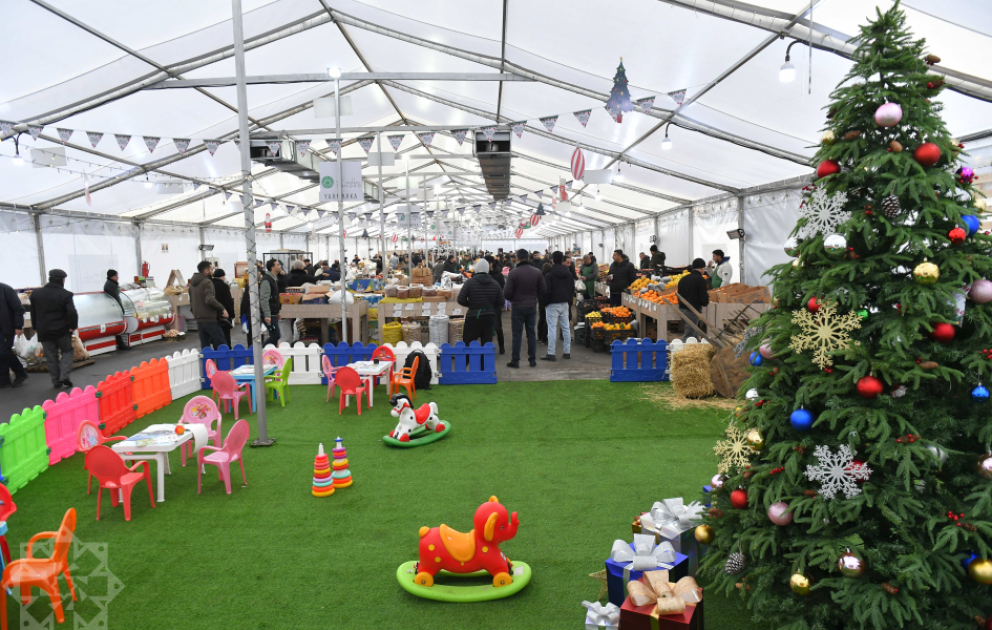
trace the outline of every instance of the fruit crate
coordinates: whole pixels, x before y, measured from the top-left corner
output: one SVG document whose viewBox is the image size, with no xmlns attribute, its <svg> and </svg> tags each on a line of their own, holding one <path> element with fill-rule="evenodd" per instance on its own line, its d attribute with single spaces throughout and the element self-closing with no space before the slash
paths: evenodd
<svg viewBox="0 0 992 630">
<path fill-rule="evenodd" d="M 608 350 L 614 341 L 618 340 L 622 342 L 629 338 L 634 337 L 637 332 L 632 329 L 625 330 L 604 330 L 603 342 Z"/>
<path fill-rule="evenodd" d="M 576 310 L 578 317 L 583 318 L 588 314 L 598 309 L 598 306 L 595 300 L 590 299 L 588 300 L 581 300 L 576 305 Z"/>
<path fill-rule="evenodd" d="M 635 318 L 634 314 L 626 316 L 618 316 L 607 313 L 603 313 L 603 321 L 607 323 L 614 324 L 630 324 Z"/>
</svg>

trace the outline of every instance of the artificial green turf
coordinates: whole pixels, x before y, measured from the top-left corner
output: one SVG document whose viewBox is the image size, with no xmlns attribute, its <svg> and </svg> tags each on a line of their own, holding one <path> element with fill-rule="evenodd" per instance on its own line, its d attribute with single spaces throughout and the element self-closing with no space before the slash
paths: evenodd
<svg viewBox="0 0 992 630">
<path fill-rule="evenodd" d="M 83 543 L 108 543 L 108 568 L 125 586 L 109 606 L 109 627 L 147 630 L 245 628 L 566 628 L 581 627 L 585 611 L 580 601 L 594 599 L 599 585 L 587 575 L 601 569 L 615 538 L 631 539 L 630 520 L 657 500 L 678 495 L 694 501 L 717 467 L 712 447 L 725 428 L 726 412 L 710 407 L 676 411 L 643 399 L 644 384 L 597 381 L 557 381 L 438 387 L 420 393 L 417 403 L 436 400 L 442 420 L 451 420 L 455 430 L 444 440 L 416 449 L 389 448 L 379 440 L 395 426 L 383 387 L 378 390 L 374 409 L 357 416 L 353 407 L 339 417 L 336 399 L 326 405 L 322 386 L 293 386 L 288 407 L 268 406 L 269 433 L 278 440 L 272 448 L 244 449 L 249 487 L 242 487 L 236 467 L 233 494 L 227 497 L 213 467 L 208 467 L 202 496 L 196 496 L 196 466 L 181 467 L 178 452 L 172 454 L 172 475 L 166 477 L 166 501 L 151 509 L 143 488 L 135 489 L 131 522 L 104 497 L 102 521 L 95 521 L 96 495 L 87 496 L 82 454 L 51 467 L 14 496 L 19 512 L 10 519 L 8 538 L 16 558 L 21 544 L 37 531 L 54 530 L 70 505 L 78 510 L 77 538 Z M 476 507 L 494 494 L 521 519 L 517 537 L 501 545 L 506 556 L 529 563 L 535 573 L 531 584 L 516 596 L 492 602 L 460 605 L 417 599 L 396 584 L 396 567 L 417 557 L 418 528 L 443 523 L 467 532 Z M 337 435 L 343 436 L 355 484 L 324 499 L 309 494 L 318 441 L 330 450 Z M 707 597 L 706 624 L 712 630 L 744 628 L 736 604 L 712 594 Z M 148 424 L 178 420 L 185 398 L 127 427 L 130 435 Z M 95 566 L 93 558 L 78 558 L 77 586 L 106 593 L 106 577 L 81 578 Z M 77 603 L 79 614 L 88 619 L 97 609 L 93 601 Z M 233 414 L 225 414 L 224 433 L 233 425 Z M 30 611 L 44 614 L 38 602 Z"/>
</svg>

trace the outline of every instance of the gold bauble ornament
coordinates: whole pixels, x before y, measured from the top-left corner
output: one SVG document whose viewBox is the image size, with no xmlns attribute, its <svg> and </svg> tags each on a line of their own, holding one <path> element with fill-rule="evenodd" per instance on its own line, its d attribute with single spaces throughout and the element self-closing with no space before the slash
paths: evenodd
<svg viewBox="0 0 992 630">
<path fill-rule="evenodd" d="M 745 434 L 745 439 L 751 448 L 756 451 L 761 451 L 765 444 L 764 439 L 758 428 L 750 428 Z"/>
<path fill-rule="evenodd" d="M 976 582 L 983 584 L 992 584 L 992 560 L 980 558 L 977 558 L 969 564 L 968 569 L 969 576 Z"/>
<path fill-rule="evenodd" d="M 711 526 L 703 524 L 705 525 L 700 525 L 695 528 L 694 533 L 695 539 L 700 543 L 704 545 L 710 545 L 715 539 L 715 531 Z"/>
<path fill-rule="evenodd" d="M 801 573 L 795 573 L 790 578 L 790 587 L 794 593 L 801 596 L 805 596 L 809 594 L 812 586 L 812 580 Z"/>
<path fill-rule="evenodd" d="M 849 549 L 840 555 L 837 565 L 840 573 L 846 577 L 855 578 L 860 578 L 864 573 L 866 568 L 864 560 Z"/>
<path fill-rule="evenodd" d="M 979 196 L 975 196 L 973 206 L 981 211 L 985 211 L 987 206 L 986 198 Z"/>
<path fill-rule="evenodd" d="M 836 140 L 836 136 L 832 130 L 827 130 L 823 135 L 821 139 L 821 143 L 828 146 L 833 144 Z"/>
<path fill-rule="evenodd" d="M 913 270 L 913 276 L 917 283 L 926 286 L 932 285 L 937 282 L 940 276 L 939 268 L 933 263 L 925 261 L 917 265 Z"/>
</svg>

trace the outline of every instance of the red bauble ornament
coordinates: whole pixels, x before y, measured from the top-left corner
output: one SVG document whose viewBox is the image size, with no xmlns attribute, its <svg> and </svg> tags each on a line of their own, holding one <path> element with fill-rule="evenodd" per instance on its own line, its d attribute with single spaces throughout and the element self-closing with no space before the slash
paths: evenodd
<svg viewBox="0 0 992 630">
<path fill-rule="evenodd" d="M 960 244 L 964 242 L 967 236 L 965 230 L 959 227 L 956 227 L 949 231 L 948 236 L 952 244 L 956 245 Z"/>
<path fill-rule="evenodd" d="M 913 157 L 922 167 L 930 167 L 935 165 L 939 160 L 941 156 L 940 148 L 932 142 L 928 142 L 921 145 L 914 150 Z"/>
<path fill-rule="evenodd" d="M 834 160 L 825 160 L 818 165 L 816 172 L 817 178 L 821 178 L 841 172 L 840 166 L 838 162 Z"/>
<path fill-rule="evenodd" d="M 732 492 L 730 496 L 731 505 L 736 509 L 745 509 L 748 505 L 748 495 L 745 489 L 737 489 Z"/>
<path fill-rule="evenodd" d="M 814 296 L 808 301 L 807 306 L 808 310 L 814 313 L 818 311 L 821 305 L 818 299 Z"/>
<path fill-rule="evenodd" d="M 941 343 L 947 343 L 954 339 L 955 333 L 955 327 L 948 323 L 938 323 L 933 325 L 933 331 L 930 335 L 930 338 Z"/>
<path fill-rule="evenodd" d="M 860 459 L 852 459 L 850 464 L 844 469 L 850 471 L 864 469 L 866 463 Z M 854 480 L 859 485 L 864 483 L 866 479 L 859 477 Z M 870 472 L 869 475 L 870 478 Z"/>
<path fill-rule="evenodd" d="M 860 378 L 856 385 L 857 392 L 865 399 L 874 399 L 883 392 L 883 384 L 881 380 L 871 375 Z"/>
</svg>

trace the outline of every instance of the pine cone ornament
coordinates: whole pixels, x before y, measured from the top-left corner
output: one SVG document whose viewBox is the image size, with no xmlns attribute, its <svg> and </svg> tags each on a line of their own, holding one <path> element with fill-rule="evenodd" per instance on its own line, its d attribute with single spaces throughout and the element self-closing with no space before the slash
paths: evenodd
<svg viewBox="0 0 992 630">
<path fill-rule="evenodd" d="M 899 198 L 895 195 L 890 195 L 883 200 L 882 205 L 883 213 L 887 218 L 892 219 L 898 216 L 902 210 L 900 205 Z"/>
<path fill-rule="evenodd" d="M 740 573 L 745 569 L 746 565 L 745 559 L 742 553 L 738 552 L 734 552 L 729 556 L 725 566 L 726 573 L 730 575 L 735 575 Z"/>
</svg>

